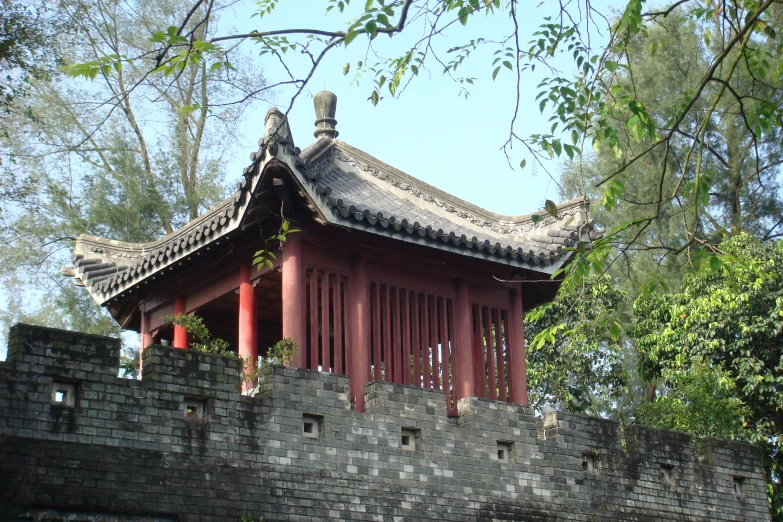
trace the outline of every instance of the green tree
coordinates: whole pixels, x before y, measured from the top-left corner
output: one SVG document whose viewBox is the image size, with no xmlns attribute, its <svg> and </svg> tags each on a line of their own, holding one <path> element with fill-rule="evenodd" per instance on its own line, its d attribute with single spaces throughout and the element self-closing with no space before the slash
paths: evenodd
<svg viewBox="0 0 783 522">
<path fill-rule="evenodd" d="M 551 305 L 530 310 L 525 317 L 525 335 L 533 340 L 527 343 L 526 354 L 530 404 L 537 409 L 547 404 L 572 411 L 607 414 L 624 394 L 629 377 L 624 360 L 619 326 L 614 323 L 616 308 L 627 298 L 623 292 L 619 291 L 607 275 L 586 281 L 583 291 L 566 296 Z"/>
<path fill-rule="evenodd" d="M 97 71 L 93 81 L 61 74 L 49 81 L 44 78 L 32 80 L 23 102 L 38 118 L 30 119 L 15 111 L 0 145 L 13 153 L 32 189 L 12 200 L 4 216 L 0 239 L 7 245 L 0 256 L 0 277 L 10 306 L 0 314 L 4 324 L 22 320 L 116 336 L 120 329 L 92 303 L 88 295 L 59 274 L 59 267 L 69 264 L 73 242 L 79 234 L 88 233 L 130 242 L 150 241 L 172 231 L 223 199 L 228 191 L 232 175 L 223 171 L 224 159 L 237 144 L 234 136 L 250 103 L 235 103 L 237 99 L 258 100 L 269 91 L 259 67 L 245 54 L 229 49 L 198 62 L 192 62 L 172 76 L 150 75 L 141 63 L 117 62 Z M 101 60 L 109 56 L 139 56 L 155 52 L 148 28 L 166 19 L 172 24 L 189 5 L 179 0 L 152 2 L 141 0 L 107 2 L 68 0 L 61 5 L 74 29 L 73 33 L 62 37 L 65 63 Z M 208 38 L 218 20 L 213 14 L 209 22 L 192 29 L 199 38 Z M 216 59 L 227 63 L 229 55 L 241 68 L 213 67 Z M 210 4 L 217 14 L 223 6 Z"/>
<path fill-rule="evenodd" d="M 717 367 L 712 367 L 707 364 L 694 363 L 687 375 L 674 376 L 669 382 L 671 386 L 665 388 L 653 402 L 646 402 L 639 405 L 636 412 L 635 421 L 640 424 L 688 433 L 699 438 L 711 437 L 736 440 L 753 440 L 753 433 L 746 423 L 746 418 L 750 412 L 741 398 L 741 393 L 737 388 L 737 384 L 728 373 Z"/>
<path fill-rule="evenodd" d="M 683 270 L 696 250 L 688 247 L 695 238 L 697 245 L 718 243 L 721 237 L 745 231 L 767 240 L 782 234 L 783 208 L 780 192 L 779 167 L 783 158 L 779 129 L 770 129 L 761 140 L 744 123 L 740 103 L 733 97 L 719 99 L 704 131 L 704 153 L 698 165 L 693 162 L 680 168 L 702 123 L 695 115 L 684 120 L 682 126 L 668 142 L 652 148 L 644 159 L 626 166 L 616 181 L 619 188 L 615 195 L 602 199 L 603 188 L 597 187 L 618 164 L 617 151 L 602 147 L 583 161 L 568 164 L 562 174 L 562 184 L 570 198 L 584 190 L 596 203 L 596 219 L 610 231 L 637 220 L 637 225 L 624 228 L 612 239 L 621 255 L 616 261 L 613 272 L 629 293 L 636 297 L 650 278 L 676 290 L 679 286 Z M 611 90 L 633 90 L 637 100 L 648 108 L 658 134 L 666 132 L 670 123 L 669 119 L 683 101 L 683 96 L 698 86 L 718 49 L 706 44 L 715 22 L 700 20 L 688 12 L 676 9 L 658 25 L 630 39 L 625 52 L 628 68 L 613 76 Z M 638 141 L 624 129 L 624 120 L 615 117 L 611 124 L 617 133 L 622 157 L 634 157 L 653 144 L 650 140 Z M 753 87 L 749 71 L 745 68 L 734 76 L 731 88 L 750 93 Z M 703 186 L 699 201 L 683 197 L 682 188 L 690 190 L 700 168 Z M 644 219 L 659 203 L 658 214 L 661 219 L 649 223 Z M 709 110 L 704 99 L 693 106 L 698 113 Z M 701 209 L 694 218 L 696 204 Z M 770 93 L 771 99 L 777 99 L 778 94 Z"/>
<path fill-rule="evenodd" d="M 0 127 L 4 127 L 4 120 L 7 114 L 17 108 L 16 102 L 27 94 L 31 80 L 49 77 L 59 64 L 59 49 L 56 43 L 56 36 L 66 28 L 57 6 L 45 2 L 14 0 L 1 0 L 0 8 Z"/>
<path fill-rule="evenodd" d="M 783 517 L 783 456 L 779 447 L 783 426 L 783 282 L 783 242 L 762 242 L 744 233 L 720 243 L 721 256 L 712 258 L 700 270 L 685 277 L 681 292 L 676 294 L 652 294 L 640 297 L 634 304 L 637 322 L 633 335 L 640 354 L 640 370 L 647 379 L 659 379 L 675 389 L 645 417 L 669 427 L 674 426 L 689 430 L 708 429 L 723 437 L 743 437 L 763 447 L 767 460 L 771 504 L 778 521 Z M 710 422 L 699 428 L 700 408 L 712 413 Z M 713 393 L 713 402 L 706 399 L 709 393 Z"/>
<path fill-rule="evenodd" d="M 56 37 L 67 28 L 67 24 L 62 20 L 58 6 L 47 2 L 32 0 L 1 0 L 0 5 L 0 137 L 8 138 L 10 124 L 17 116 L 34 120 L 36 116 L 24 102 L 32 81 L 48 78 L 60 64 L 60 49 L 56 42 Z M 30 179 L 24 175 L 13 154 L 0 143 L 0 227 L 4 226 L 6 205 L 24 198 L 31 190 Z"/>
</svg>

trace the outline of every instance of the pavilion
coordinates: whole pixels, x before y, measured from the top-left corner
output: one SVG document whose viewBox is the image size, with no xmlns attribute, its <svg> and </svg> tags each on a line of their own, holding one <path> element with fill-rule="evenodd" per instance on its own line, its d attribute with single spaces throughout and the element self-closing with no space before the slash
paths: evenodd
<svg viewBox="0 0 783 522">
<path fill-rule="evenodd" d="M 274 108 L 266 114 L 265 133 L 233 196 L 168 236 L 149 243 L 130 243 L 86 235 L 79 236 L 73 254 L 73 267 L 63 269 L 115 318 L 120 327 L 140 332 L 142 349 L 155 342 L 188 349 L 188 337 L 183 327 L 164 324 L 164 315 L 197 313 L 215 336 L 226 339 L 240 356 L 256 358 L 282 337 L 294 338 L 298 346 L 296 366 L 351 376 L 351 399 L 357 411 L 364 411 L 364 385 L 374 379 L 445 391 L 448 414 L 455 415 L 457 401 L 469 395 L 527 405 L 523 311 L 551 299 L 560 284 L 550 276 L 569 261 L 578 242 L 588 243 L 599 233 L 587 219 L 586 202 L 580 198 L 557 205 L 556 217 L 545 211 L 519 216 L 504 216 L 489 212 L 422 182 L 337 139 L 336 97 L 327 91 L 316 94 L 316 141 L 303 150 L 296 148 L 285 116 Z M 284 219 L 301 231 L 289 235 L 271 268 L 251 266 L 254 253 L 278 232 Z"/>
</svg>

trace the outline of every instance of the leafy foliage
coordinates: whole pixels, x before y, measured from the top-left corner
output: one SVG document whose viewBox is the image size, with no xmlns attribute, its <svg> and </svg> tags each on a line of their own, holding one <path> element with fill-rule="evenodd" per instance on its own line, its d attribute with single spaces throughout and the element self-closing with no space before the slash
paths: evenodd
<svg viewBox="0 0 783 522">
<path fill-rule="evenodd" d="M 725 439 L 748 440 L 752 439 L 752 434 L 746 423 L 746 418 L 750 413 L 741 398 L 741 394 L 732 378 L 727 372 L 703 363 L 694 363 L 687 375 L 679 375 L 664 392 L 652 402 L 643 403 L 639 410 L 635 419 L 637 423 L 687 433 L 699 438 L 712 437 Z"/>
<path fill-rule="evenodd" d="M 133 350 L 133 353 L 128 356 L 120 356 L 120 377 L 131 379 L 136 379 L 139 377 L 140 363 L 140 352 L 137 350 Z"/>
<path fill-rule="evenodd" d="M 26 2 L 15 0 L 1 0 L 0 7 L 2 14 L 0 18 L 0 122 L 4 122 L 4 115 L 13 110 L 15 101 L 27 95 L 31 81 L 37 79 L 46 79 L 58 65 L 60 58 L 59 54 L 60 50 L 55 38 L 66 26 L 59 14 L 56 6 L 42 2 Z"/>
<path fill-rule="evenodd" d="M 647 417 L 667 425 L 676 424 L 684 428 L 697 429 L 702 407 L 713 415 L 712 420 L 698 429 L 712 431 L 724 437 L 742 437 L 763 446 L 767 459 L 773 512 L 779 517 L 783 514 L 783 456 L 778 445 L 783 431 L 783 358 L 783 242 L 764 243 L 742 234 L 721 243 L 720 263 L 703 263 L 700 270 L 686 277 L 679 294 L 652 294 L 640 297 L 633 306 L 638 320 L 634 333 L 640 354 L 640 369 L 646 377 L 661 379 L 676 390 L 660 406 L 656 404 Z M 706 404 L 708 394 L 714 394 L 713 405 Z"/>
<path fill-rule="evenodd" d="M 608 275 L 587 280 L 583 292 L 570 294 L 561 299 L 532 310 L 525 316 L 526 336 L 531 339 L 526 348 L 528 381 L 530 401 L 536 409 L 546 404 L 557 405 L 568 410 L 582 412 L 602 413 L 610 402 L 623 393 L 629 377 L 624 365 L 620 339 L 621 327 L 616 321 L 616 307 L 626 299 L 625 293 L 618 291 Z"/>
<path fill-rule="evenodd" d="M 277 258 L 276 254 L 269 249 L 269 243 L 273 241 L 279 242 L 278 250 L 283 250 L 289 234 L 300 232 L 300 230 L 295 228 L 290 228 L 290 220 L 283 218 L 281 222 L 280 228 L 277 234 L 264 238 L 264 248 L 259 250 L 254 253 L 254 258 L 251 264 L 259 269 L 266 268 L 272 269 L 274 262 Z"/>
<path fill-rule="evenodd" d="M 195 350 L 207 353 L 233 358 L 237 357 L 236 353 L 230 350 L 230 344 L 223 339 L 213 337 L 209 330 L 205 325 L 202 318 L 196 315 L 179 314 L 175 316 L 165 316 L 162 321 L 166 324 L 171 324 L 184 327 L 189 334 L 193 336 L 194 340 L 190 342 L 190 347 Z"/>
<path fill-rule="evenodd" d="M 679 286 L 682 266 L 691 263 L 702 245 L 709 249 L 720 237 L 745 231 L 763 238 L 774 238 L 779 232 L 783 208 L 779 190 L 779 170 L 783 148 L 775 130 L 760 136 L 745 125 L 736 99 L 726 97 L 712 107 L 713 116 L 705 126 L 704 150 L 698 162 L 688 161 L 694 141 L 704 121 L 687 117 L 665 144 L 652 139 L 640 139 L 628 126 L 629 120 L 622 116 L 612 116 L 608 121 L 618 135 L 618 152 L 602 146 L 597 152 L 567 166 L 561 178 L 568 197 L 586 193 L 598 203 L 594 208 L 595 218 L 607 227 L 614 252 L 609 259 L 619 255 L 615 272 L 626 290 L 636 295 L 653 275 L 658 282 L 675 289 Z M 677 113 L 709 69 L 716 48 L 705 46 L 703 39 L 713 24 L 688 11 L 675 9 L 657 25 L 629 39 L 624 50 L 625 69 L 620 67 L 608 78 L 610 91 L 633 93 L 635 101 L 649 108 L 648 122 L 659 136 L 670 130 L 672 114 Z M 748 70 L 735 74 L 732 90 L 748 92 L 755 89 Z M 711 110 L 706 99 L 695 100 L 691 108 L 700 112 Z M 607 174 L 621 168 L 622 172 L 613 177 Z M 698 178 L 699 194 L 693 192 Z M 643 153 L 645 158 L 632 161 Z"/>
<path fill-rule="evenodd" d="M 298 350 L 298 346 L 295 340 L 289 337 L 285 337 L 277 342 L 267 350 L 265 358 L 270 364 L 276 364 L 291 365 L 294 363 Z"/>
<path fill-rule="evenodd" d="M 251 396 L 255 395 L 258 390 L 260 370 L 265 366 L 272 364 L 276 364 L 293 365 L 298 351 L 298 346 L 295 340 L 289 337 L 285 337 L 267 349 L 266 355 L 255 360 L 250 357 L 244 359 L 243 364 L 243 373 L 242 378 L 243 384 L 243 388 L 247 390 L 247 394 Z"/>
<path fill-rule="evenodd" d="M 175 230 L 226 197 L 230 181 L 224 172 L 225 158 L 238 143 L 234 138 L 245 110 L 268 91 L 266 82 L 246 53 L 233 52 L 230 61 L 242 66 L 241 70 L 213 69 L 214 61 L 228 61 L 226 54 L 210 50 L 208 61 L 190 62 L 175 75 L 148 74 L 157 42 L 150 41 L 149 28 L 161 23 L 171 26 L 192 3 L 180 1 L 120 0 L 108 3 L 89 0 L 70 0 L 57 4 L 72 30 L 50 42 L 52 51 L 62 43 L 60 58 L 83 73 L 70 76 L 52 71 L 52 82 L 43 77 L 30 78 L 25 99 L 18 99 L 0 138 L 0 149 L 17 158 L 16 172 L 0 177 L 0 195 L 7 203 L 0 216 L 0 239 L 7 246 L 0 255 L 0 282 L 9 302 L 0 319 L 5 324 L 21 320 L 115 336 L 121 332 L 112 319 L 93 303 L 86 292 L 61 276 L 60 267 L 69 265 L 73 240 L 85 233 L 131 242 L 149 242 Z M 195 29 L 203 40 L 215 31 L 209 23 Z"/>
</svg>

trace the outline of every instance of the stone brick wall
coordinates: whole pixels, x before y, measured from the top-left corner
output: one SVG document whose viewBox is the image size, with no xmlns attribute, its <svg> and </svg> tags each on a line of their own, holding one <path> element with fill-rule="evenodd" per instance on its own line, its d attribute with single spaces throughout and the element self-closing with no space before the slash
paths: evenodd
<svg viewBox="0 0 783 522">
<path fill-rule="evenodd" d="M 694 441 L 682 434 L 636 427 L 621 435 L 615 422 L 558 412 L 537 420 L 530 409 L 471 397 L 459 402 L 459 418 L 446 417 L 444 397 L 438 392 L 376 382 L 366 386 L 366 412 L 352 411 L 346 377 L 279 367 L 266 369 L 258 396 L 240 396 L 240 361 L 159 346 L 144 351 L 142 382 L 116 378 L 119 346 L 114 340 L 17 324 L 11 331 L 9 357 L 0 367 L 0 519 L 126 522 L 236 520 L 249 515 L 271 521 L 361 520 L 366 521 L 438 520 L 443 521 L 592 521 L 753 521 L 770 520 L 760 455 L 753 446 L 713 441 Z"/>
</svg>

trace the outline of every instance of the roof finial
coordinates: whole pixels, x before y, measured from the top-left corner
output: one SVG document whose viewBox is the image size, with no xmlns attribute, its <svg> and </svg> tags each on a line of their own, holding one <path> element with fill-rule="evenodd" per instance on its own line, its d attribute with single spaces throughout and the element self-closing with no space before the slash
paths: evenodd
<svg viewBox="0 0 783 522">
<path fill-rule="evenodd" d="M 334 93 L 327 91 L 322 91 L 314 95 L 314 104 L 316 116 L 316 122 L 315 120 L 316 130 L 313 135 L 318 139 L 325 136 L 331 138 L 335 138 L 340 134 L 336 129 L 337 120 L 335 118 L 336 112 L 337 98 Z"/>
</svg>

